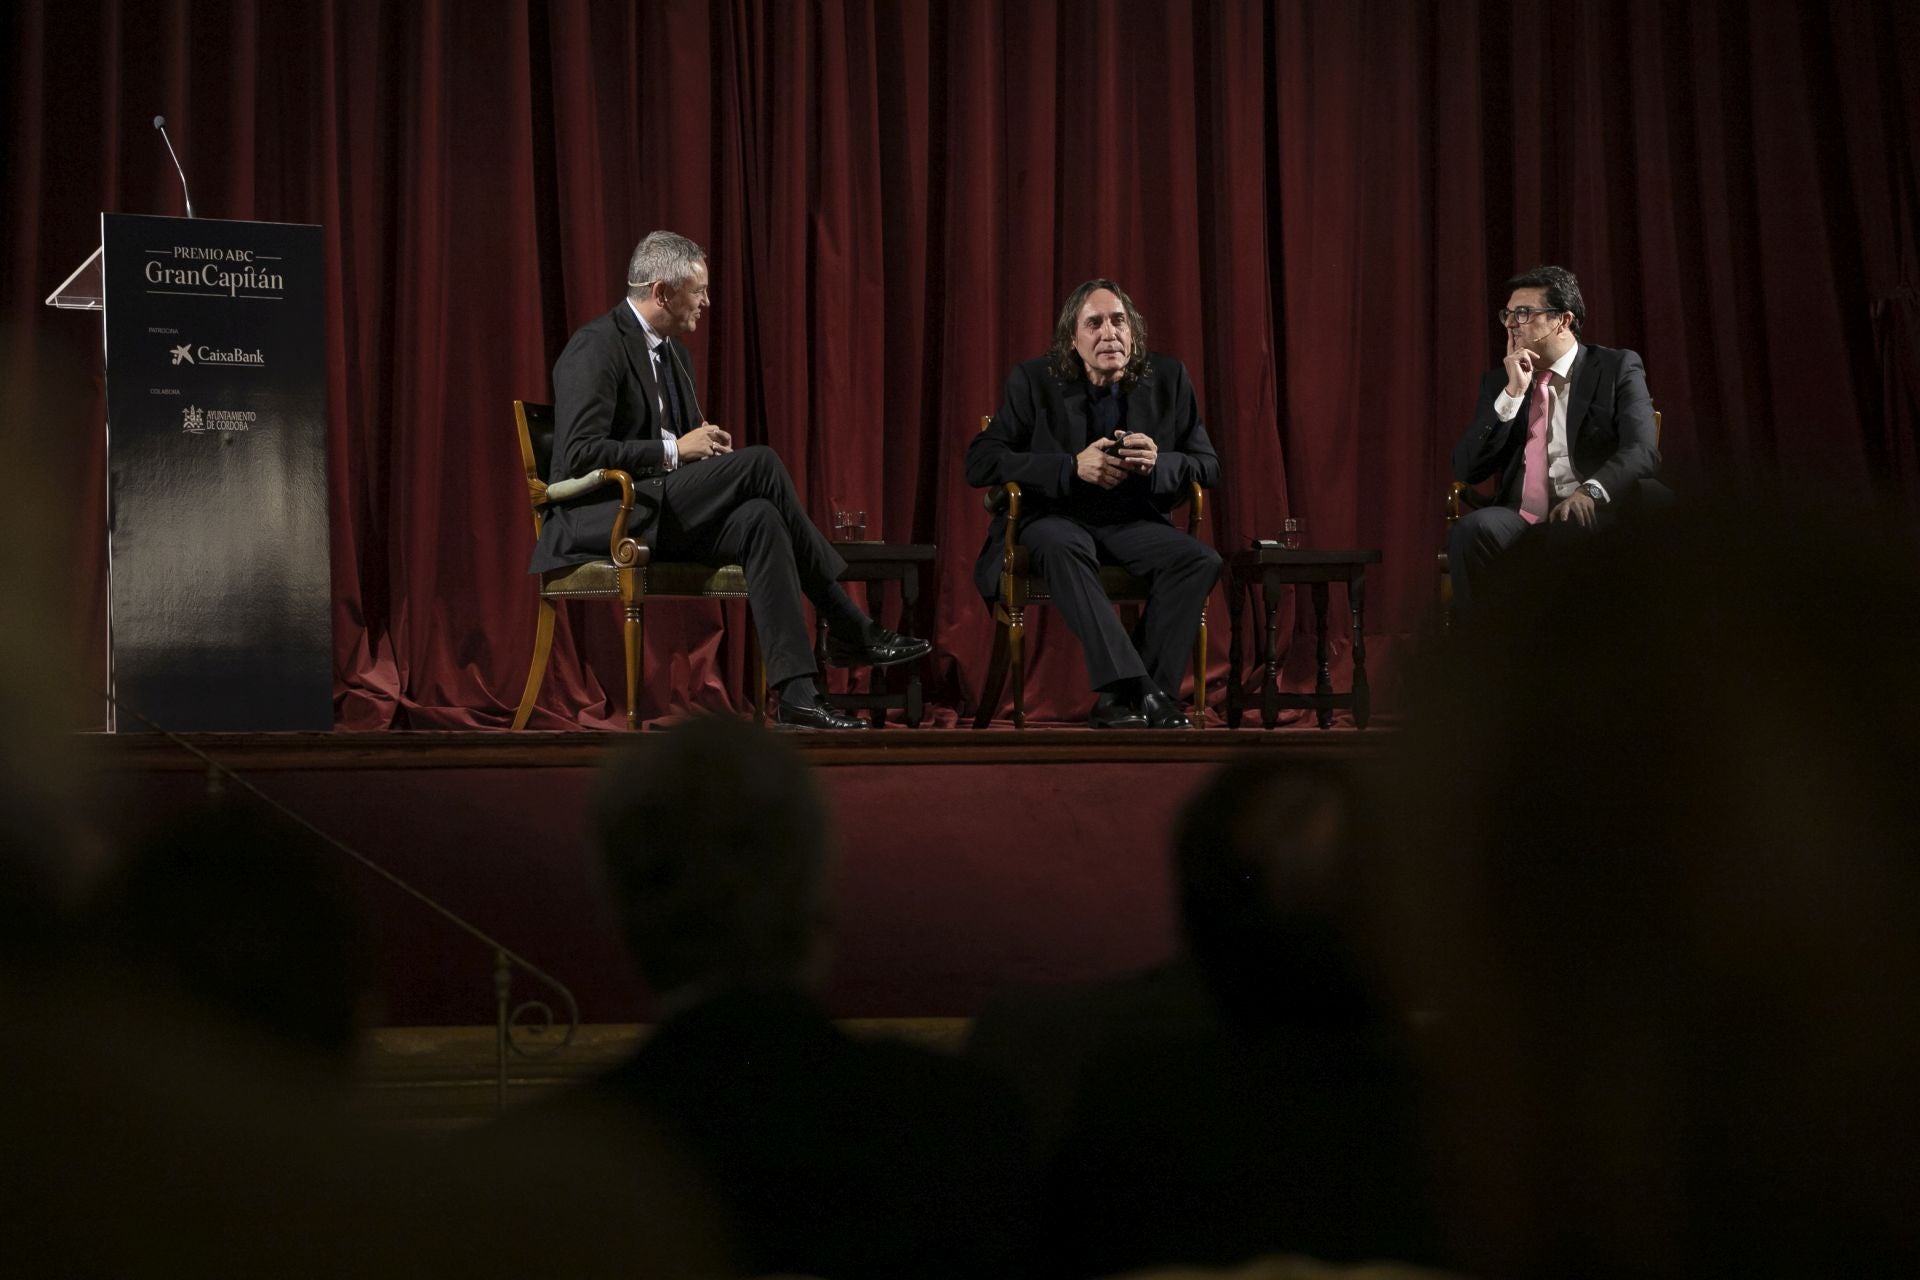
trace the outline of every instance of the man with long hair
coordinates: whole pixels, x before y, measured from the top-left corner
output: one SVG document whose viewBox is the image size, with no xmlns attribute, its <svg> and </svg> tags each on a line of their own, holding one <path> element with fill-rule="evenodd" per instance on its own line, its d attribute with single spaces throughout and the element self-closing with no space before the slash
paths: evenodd
<svg viewBox="0 0 1920 1280">
<path fill-rule="evenodd" d="M 1179 707 L 1180 684 L 1206 599 L 1218 578 L 1220 555 L 1173 525 L 1168 514 L 1195 481 L 1208 488 L 1218 483 L 1218 460 L 1201 420 L 1191 382 L 1179 361 L 1147 349 L 1145 322 L 1120 285 L 1102 277 L 1077 286 L 1062 305 L 1050 353 L 1016 366 L 1008 380 L 999 413 L 968 449 L 965 477 L 972 486 L 1019 482 L 1028 508 L 1018 534 L 1058 610 L 1083 647 L 1090 681 L 1098 696 L 1089 721 L 1095 727 L 1186 728 L 1191 723 Z M 1149 582 L 1149 601 L 1133 637 L 1122 628 L 1098 579 L 1101 564 L 1116 564 Z M 997 595 L 1006 517 L 996 516 L 976 568 L 976 583 L 989 601 Z"/>
</svg>

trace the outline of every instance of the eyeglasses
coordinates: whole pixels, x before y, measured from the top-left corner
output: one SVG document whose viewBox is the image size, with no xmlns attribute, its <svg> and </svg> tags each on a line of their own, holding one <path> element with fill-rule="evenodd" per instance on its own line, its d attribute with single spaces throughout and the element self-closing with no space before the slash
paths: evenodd
<svg viewBox="0 0 1920 1280">
<path fill-rule="evenodd" d="M 1529 323 L 1537 316 L 1550 316 L 1562 314 L 1562 312 L 1546 308 L 1524 307 L 1508 309 L 1504 308 L 1496 312 L 1496 318 L 1503 327 L 1516 323 L 1524 325 Z"/>
</svg>

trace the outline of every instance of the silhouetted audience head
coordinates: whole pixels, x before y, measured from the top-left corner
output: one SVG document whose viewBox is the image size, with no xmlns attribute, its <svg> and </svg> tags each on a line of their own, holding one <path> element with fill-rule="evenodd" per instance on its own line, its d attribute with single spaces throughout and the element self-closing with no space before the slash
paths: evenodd
<svg viewBox="0 0 1920 1280">
<path fill-rule="evenodd" d="M 1352 780 L 1331 766 L 1252 755 L 1227 763 L 1185 804 L 1175 832 L 1176 865 L 1182 923 L 1189 951 L 1230 1019 L 1246 1028 L 1286 1024 L 1355 1025 L 1373 1020 L 1377 1005 L 1349 937 L 1356 879 Z"/>
<path fill-rule="evenodd" d="M 94 889 L 108 862 L 105 845 L 86 827 L 75 735 L 68 730 L 87 724 L 78 708 L 98 712 L 100 699 L 78 672 L 70 540 L 55 532 L 72 526 L 70 478 L 86 448 L 89 432 L 77 429 L 96 393 L 90 379 L 18 325 L 0 322 L 0 452 L 9 460 L 8 511 L 13 536 L 0 538 L 0 584 L 4 584 L 5 606 L 0 611 L 0 987 L 61 961 L 77 910 Z"/>
<path fill-rule="evenodd" d="M 134 849 L 102 905 L 105 948 L 124 970 L 183 996 L 224 1021 L 274 1037 L 288 1046 L 345 1062 L 355 1046 L 372 985 L 367 933 L 335 852 L 304 828 L 247 798 L 227 797 L 200 805 L 156 829 Z"/>
<path fill-rule="evenodd" d="M 1488 1276 L 1920 1275 L 1920 928 L 1920 664 L 1920 559 L 1911 533 L 1839 504 L 1747 501 L 1683 511 L 1529 564 L 1415 699 L 1385 820 L 1371 934 L 1409 1004 L 1435 1011 L 1435 1110 L 1467 1271 Z"/>
<path fill-rule="evenodd" d="M 827 881 L 832 841 L 824 802 L 800 754 L 773 734 L 729 718 L 699 717 L 637 741 L 609 758 L 596 788 L 595 827 L 617 911 L 642 975 L 659 996 L 694 987 L 806 985 L 813 980 L 823 957 L 828 921 Z"/>
</svg>

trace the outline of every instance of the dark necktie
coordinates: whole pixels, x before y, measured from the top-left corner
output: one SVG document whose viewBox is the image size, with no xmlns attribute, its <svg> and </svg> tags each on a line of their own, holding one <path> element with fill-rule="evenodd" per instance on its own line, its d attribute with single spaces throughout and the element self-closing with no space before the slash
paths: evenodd
<svg viewBox="0 0 1920 1280">
<path fill-rule="evenodd" d="M 667 430 L 676 437 L 686 434 L 688 427 L 675 368 L 675 360 L 669 342 L 663 341 L 656 349 L 660 365 L 659 375 L 662 383 L 667 413 Z"/>
</svg>

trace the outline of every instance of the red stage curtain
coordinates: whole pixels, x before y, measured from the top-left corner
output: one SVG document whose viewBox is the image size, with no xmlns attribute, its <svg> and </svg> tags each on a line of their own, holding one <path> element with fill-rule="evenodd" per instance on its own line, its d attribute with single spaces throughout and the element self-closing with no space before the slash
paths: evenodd
<svg viewBox="0 0 1920 1280">
<path fill-rule="evenodd" d="M 79 552 L 77 640 L 103 654 L 104 517 L 97 325 L 39 301 L 94 244 L 97 210 L 180 212 L 174 174 L 148 121 L 167 114 L 207 215 L 322 223 L 329 254 L 332 527 L 339 724 L 351 728 L 502 725 L 517 700 L 532 636 L 528 522 L 507 409 L 513 397 L 547 398 L 551 362 L 571 329 L 616 302 L 633 241 L 656 225 L 689 233 L 710 248 L 715 306 L 695 345 L 707 413 L 745 441 L 775 445 L 822 523 L 835 497 L 864 508 L 877 535 L 938 543 L 939 698 L 978 683 L 991 633 L 968 576 L 986 521 L 959 458 L 1012 363 L 1043 349 L 1062 293 L 1093 273 L 1120 278 L 1147 314 L 1154 345 L 1189 364 L 1226 467 L 1210 535 L 1225 550 L 1299 515 L 1314 544 L 1383 547 L 1368 619 L 1384 664 L 1430 610 L 1447 457 L 1500 340 L 1490 318 L 1501 278 L 1544 259 L 1578 270 L 1590 301 L 1588 337 L 1644 353 L 1676 473 L 1816 479 L 1848 501 L 1916 499 L 1914 288 L 1920 285 L 1920 11 L 1900 0 L 1514 3 L 928 3 L 759 0 L 85 3 L 21 0 L 9 9 L 5 344 L 15 387 L 34 380 L 46 420 L 11 424 L 72 517 L 47 540 Z M 657 611 L 652 704 L 723 705 L 739 687 L 739 651 L 710 609 Z M 560 636 L 541 725 L 614 722 L 621 680 L 611 611 L 588 611 Z M 1076 716 L 1087 702 L 1077 646 L 1042 615 L 1031 692 L 1037 715 Z"/>
</svg>

